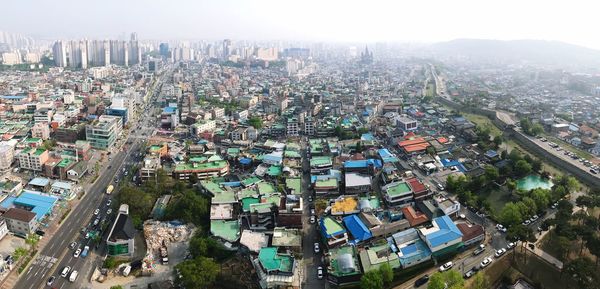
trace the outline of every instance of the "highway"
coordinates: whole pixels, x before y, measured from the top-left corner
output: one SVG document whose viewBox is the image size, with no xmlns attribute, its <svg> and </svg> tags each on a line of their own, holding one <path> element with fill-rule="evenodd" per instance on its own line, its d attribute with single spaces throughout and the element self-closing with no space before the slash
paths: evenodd
<svg viewBox="0 0 600 289">
<path fill-rule="evenodd" d="M 82 284 L 90 279 L 92 272 L 93 266 L 90 266 L 99 254 L 95 250 L 94 246 L 90 245 L 90 253 L 86 258 L 80 257 L 74 257 L 74 250 L 69 248 L 70 243 L 77 242 L 77 247 L 83 250 L 84 246 L 92 243 L 91 239 L 86 239 L 82 231 L 83 226 L 87 229 L 100 227 L 92 224 L 95 218 L 105 218 L 108 225 L 106 230 L 110 230 L 113 220 L 117 213 L 118 208 L 116 202 L 112 203 L 113 212 L 110 216 L 106 216 L 108 207 L 107 202 L 113 195 L 106 195 L 106 189 L 113 181 L 115 176 L 122 173 L 122 164 L 133 162 L 134 156 L 139 150 L 146 135 L 150 135 L 153 130 L 149 125 L 154 123 L 151 119 L 151 115 L 142 111 L 142 119 L 139 123 L 143 124 L 142 129 L 137 129 L 134 125 L 127 139 L 114 147 L 111 151 L 111 159 L 104 170 L 82 198 L 80 202 L 73 210 L 54 234 L 44 236 L 51 239 L 29 266 L 20 276 L 14 288 L 23 289 L 46 288 L 48 279 L 52 276 L 56 277 L 51 288 L 83 288 Z M 66 278 L 59 277 L 61 272 L 65 266 L 70 266 L 72 271 L 76 269 L 79 273 L 76 281 L 72 283 Z M 158 95 L 161 85 L 160 80 L 158 85 L 154 86 L 153 99 Z M 93 215 L 96 209 L 100 209 L 98 216 Z M 144 110 L 149 106 L 145 104 Z M 168 75 L 168 72 L 161 75 Z"/>
</svg>

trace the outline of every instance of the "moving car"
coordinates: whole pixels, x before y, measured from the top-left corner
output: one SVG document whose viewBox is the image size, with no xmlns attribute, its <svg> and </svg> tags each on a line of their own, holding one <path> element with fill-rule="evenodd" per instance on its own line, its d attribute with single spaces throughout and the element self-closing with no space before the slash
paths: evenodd
<svg viewBox="0 0 600 289">
<path fill-rule="evenodd" d="M 320 248 L 319 243 L 314 243 L 314 251 L 315 253 L 319 253 L 320 252 Z"/>
<path fill-rule="evenodd" d="M 473 255 L 478 255 L 484 252 L 485 250 L 485 246 L 484 244 L 480 244 L 478 248 L 473 252 Z"/>
<path fill-rule="evenodd" d="M 70 283 L 71 282 L 75 282 L 75 279 L 76 281 L 78 275 L 78 271 L 74 270 L 71 274 L 69 278 Z"/>
<path fill-rule="evenodd" d="M 450 261 L 446 263 L 439 267 L 439 271 L 442 272 L 446 271 L 453 267 L 453 262 Z"/>
<path fill-rule="evenodd" d="M 319 266 L 317 269 L 317 275 L 318 279 L 322 279 L 323 277 L 323 267 Z"/>
<path fill-rule="evenodd" d="M 485 257 L 487 258 L 484 258 L 480 264 L 480 266 L 482 269 L 486 267 L 490 264 L 491 264 L 492 260 L 490 257 Z"/>
<path fill-rule="evenodd" d="M 47 286 L 51 286 L 55 280 L 56 278 L 55 276 L 51 276 L 47 281 Z"/>
<path fill-rule="evenodd" d="M 421 286 L 425 284 L 429 281 L 429 276 L 427 275 L 425 275 L 415 281 L 414 285 L 416 286 L 414 287 L 418 287 Z"/>
<path fill-rule="evenodd" d="M 65 266 L 62 271 L 61 273 L 61 277 L 66 278 L 67 278 L 68 274 L 71 270 L 71 267 L 69 266 Z"/>
<path fill-rule="evenodd" d="M 70 242 L 69 248 L 73 250 L 74 249 L 77 247 L 77 242 L 72 242 L 71 244 Z"/>
<path fill-rule="evenodd" d="M 81 248 L 78 248 L 74 253 L 74 258 L 78 258 L 81 253 L 82 249 L 81 251 Z"/>
</svg>

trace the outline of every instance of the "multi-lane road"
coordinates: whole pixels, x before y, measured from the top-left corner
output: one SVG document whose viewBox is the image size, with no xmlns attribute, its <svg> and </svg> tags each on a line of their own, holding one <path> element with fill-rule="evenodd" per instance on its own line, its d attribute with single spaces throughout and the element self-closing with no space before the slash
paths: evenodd
<svg viewBox="0 0 600 289">
<path fill-rule="evenodd" d="M 152 132 L 153 128 L 147 125 L 155 123 L 151 119 L 151 114 L 142 112 L 141 129 L 137 129 L 134 124 L 131 134 L 121 144 L 122 150 L 117 146 L 112 150 L 111 159 L 94 183 L 88 189 L 78 204 L 53 235 L 44 236 L 51 239 L 32 262 L 30 266 L 21 274 L 14 288 L 23 289 L 37 289 L 47 287 L 47 281 L 52 276 L 56 277 L 51 288 L 84 288 L 84 283 L 88 283 L 92 274 L 94 262 L 99 261 L 99 255 L 103 254 L 94 250 L 95 244 L 82 233 L 82 228 L 89 230 L 101 225 L 93 226 L 93 221 L 97 218 L 106 219 L 108 226 L 106 230 L 110 230 L 112 223 L 112 217 L 117 215 L 115 203 L 113 201 L 113 214 L 107 215 L 108 206 L 107 201 L 111 196 L 106 194 L 106 189 L 114 180 L 116 175 L 121 175 L 123 164 L 133 162 L 136 154 L 140 149 L 145 136 Z M 84 246 L 89 245 L 91 253 L 86 257 L 74 257 L 74 250 L 68 247 L 73 242 L 77 242 L 77 247 L 83 250 Z M 74 283 L 65 278 L 60 277 L 61 272 L 65 266 L 71 266 L 71 271 L 76 270 L 80 273 Z M 152 97 L 153 100 L 159 92 L 154 90 Z M 100 210 L 97 216 L 93 214 L 96 209 Z M 154 87 L 160 89 L 161 84 Z"/>
</svg>

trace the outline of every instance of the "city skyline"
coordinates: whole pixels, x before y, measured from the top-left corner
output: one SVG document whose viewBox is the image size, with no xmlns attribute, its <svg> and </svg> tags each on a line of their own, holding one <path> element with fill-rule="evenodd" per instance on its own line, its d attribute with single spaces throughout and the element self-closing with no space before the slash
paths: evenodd
<svg viewBox="0 0 600 289">
<path fill-rule="evenodd" d="M 218 2 L 162 1 L 156 0 L 142 3 L 135 1 L 119 3 L 112 0 L 89 4 L 81 9 L 73 0 L 33 3 L 29 1 L 10 4 L 13 11 L 29 11 L 26 18 L 16 13 L 6 15 L 0 21 L 1 30 L 47 39 L 115 39 L 134 31 L 138 32 L 141 39 L 166 40 L 213 40 L 229 38 L 240 40 L 285 40 L 331 42 L 404 42 L 427 43 L 463 38 L 510 40 L 523 39 L 555 40 L 600 49 L 600 41 L 589 36 L 599 24 L 594 15 L 597 4 L 582 1 L 566 6 L 554 1 L 550 2 L 533 1 L 522 3 L 515 1 L 503 1 L 501 5 L 471 1 L 430 1 L 426 3 L 379 1 L 372 2 L 354 1 L 328 1 L 324 3 L 313 1 L 283 4 L 272 0 L 252 2 L 232 0 Z M 66 21 L 52 20 L 53 15 L 66 15 Z"/>
</svg>

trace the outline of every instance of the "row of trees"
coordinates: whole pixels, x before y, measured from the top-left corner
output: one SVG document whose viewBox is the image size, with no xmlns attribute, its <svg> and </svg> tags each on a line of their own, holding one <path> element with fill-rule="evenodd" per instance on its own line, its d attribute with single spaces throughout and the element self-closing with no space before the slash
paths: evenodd
<svg viewBox="0 0 600 289">
<path fill-rule="evenodd" d="M 367 272 L 361 277 L 360 286 L 361 289 L 380 289 L 390 285 L 394 278 L 394 274 L 392 269 L 389 264 L 385 263 L 376 270 L 371 270 Z"/>
<path fill-rule="evenodd" d="M 487 289 L 492 287 L 488 279 L 482 272 L 478 272 L 474 277 L 473 281 L 469 287 L 465 286 L 465 281 L 458 271 L 454 270 L 449 270 L 444 272 L 436 272 L 431 276 L 428 284 L 427 289 L 466 289 L 464 288 L 473 289 Z"/>
<path fill-rule="evenodd" d="M 520 124 L 521 128 L 524 133 L 532 136 L 536 136 L 541 134 L 545 131 L 544 130 L 542 125 L 538 123 L 533 124 L 529 119 L 525 118 L 524 118 L 520 120 Z"/>
</svg>

